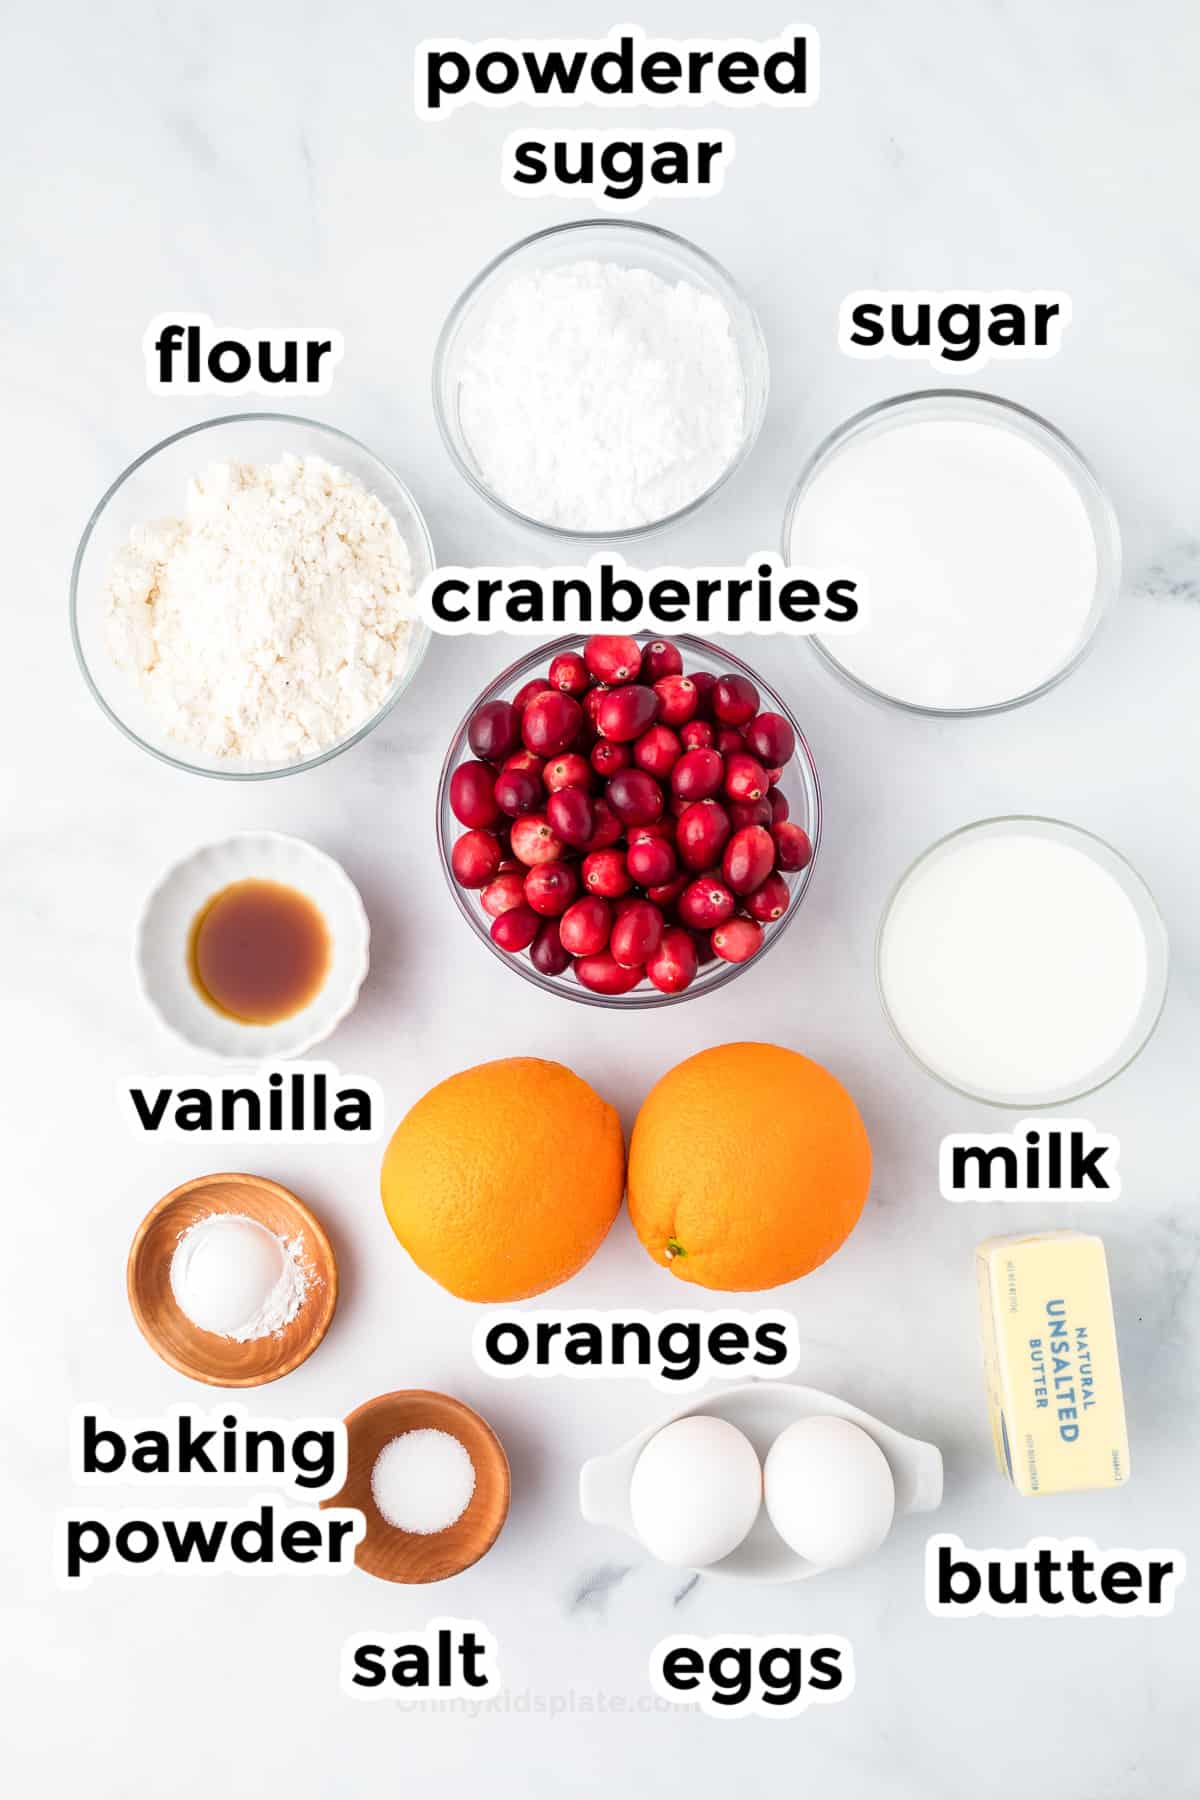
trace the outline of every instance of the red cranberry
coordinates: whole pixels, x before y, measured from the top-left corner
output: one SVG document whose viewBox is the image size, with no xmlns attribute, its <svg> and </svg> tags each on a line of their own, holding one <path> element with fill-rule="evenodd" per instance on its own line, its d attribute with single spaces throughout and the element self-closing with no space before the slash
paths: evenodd
<svg viewBox="0 0 1200 1800">
<path fill-rule="evenodd" d="M 579 889 L 579 879 L 574 866 L 561 861 L 555 861 L 531 868 L 525 878 L 524 895 L 526 903 L 542 917 L 559 917 L 575 899 Z"/>
<path fill-rule="evenodd" d="M 664 724 L 655 724 L 642 736 L 638 738 L 633 747 L 633 758 L 636 765 L 659 780 L 665 780 L 681 755 L 682 746 L 676 733 Z"/>
<path fill-rule="evenodd" d="M 640 684 L 630 683 L 607 692 L 598 708 L 597 723 L 602 737 L 620 742 L 630 742 L 639 737 L 655 722 L 659 708 L 658 698 L 653 689 Z"/>
<path fill-rule="evenodd" d="M 712 724 L 705 720 L 693 719 L 683 725 L 679 735 L 685 750 L 701 748 L 715 749 L 716 733 Z"/>
<path fill-rule="evenodd" d="M 530 961 L 539 972 L 548 976 L 556 976 L 562 973 L 571 965 L 571 956 L 561 942 L 558 920 L 550 918 L 543 922 L 530 948 Z"/>
<path fill-rule="evenodd" d="M 706 671 L 694 671 L 690 677 L 697 695 L 696 716 L 709 719 L 713 716 L 711 703 L 712 693 L 717 680 L 716 676 Z"/>
<path fill-rule="evenodd" d="M 544 759 L 523 748 L 506 757 L 502 765 L 502 771 L 520 770 L 529 772 L 541 778 L 545 766 Z"/>
<path fill-rule="evenodd" d="M 547 763 L 541 777 L 548 792 L 576 786 L 590 788 L 593 782 L 593 771 L 588 759 L 575 753 L 566 753 Z"/>
<path fill-rule="evenodd" d="M 626 835 L 627 843 L 631 845 L 643 839 L 661 839 L 674 847 L 675 841 L 675 826 L 667 817 L 629 826 Z"/>
<path fill-rule="evenodd" d="M 642 679 L 652 684 L 663 678 L 679 675 L 682 671 L 682 657 L 677 647 L 668 641 L 656 640 L 644 646 L 642 655 L 641 674 Z"/>
<path fill-rule="evenodd" d="M 592 991 L 607 995 L 619 995 L 631 991 L 642 979 L 641 967 L 623 968 L 607 950 L 597 954 L 578 957 L 574 964 L 574 974 L 581 984 Z"/>
<path fill-rule="evenodd" d="M 710 875 L 704 875 L 692 881 L 680 897 L 677 910 L 682 923 L 697 929 L 712 929 L 730 919 L 735 911 L 736 902 L 734 896 L 724 884 Z"/>
<path fill-rule="evenodd" d="M 623 835 L 622 823 L 604 797 L 598 797 L 593 802 L 595 825 L 593 836 L 585 847 L 587 851 L 592 852 L 605 849 L 617 843 Z"/>
<path fill-rule="evenodd" d="M 592 852 L 585 857 L 582 865 L 584 885 L 589 892 L 605 898 L 616 898 L 628 892 L 633 884 L 628 872 L 625 853 L 612 847 L 603 850 Z"/>
<path fill-rule="evenodd" d="M 742 801 L 730 802 L 727 809 L 735 831 L 752 826 L 762 826 L 767 827 L 772 823 L 771 808 L 766 797 L 753 801 Z"/>
<path fill-rule="evenodd" d="M 526 866 L 535 866 L 557 860 L 562 856 L 563 844 L 553 831 L 544 813 L 526 814 L 515 820 L 511 830 L 513 854 Z"/>
<path fill-rule="evenodd" d="M 451 850 L 451 865 L 454 876 L 461 886 L 472 889 L 483 888 L 491 882 L 498 872 L 502 854 L 500 842 L 493 834 L 480 829 L 471 829 L 458 838 Z"/>
<path fill-rule="evenodd" d="M 711 944 L 711 933 L 707 931 L 689 933 L 692 937 L 699 967 L 703 967 L 716 961 L 717 955 Z"/>
<path fill-rule="evenodd" d="M 696 710 L 698 696 L 693 680 L 680 674 L 672 674 L 655 681 L 654 688 L 660 703 L 660 721 L 671 726 L 682 725 L 692 718 Z"/>
<path fill-rule="evenodd" d="M 608 942 L 612 918 L 610 906 L 602 897 L 587 895 L 568 908 L 558 922 L 560 941 L 570 955 L 593 955 L 604 949 Z"/>
<path fill-rule="evenodd" d="M 530 701 L 522 717 L 522 733 L 526 747 L 538 755 L 552 757 L 568 749 L 578 735 L 583 716 L 578 701 L 556 690 L 548 688 Z"/>
<path fill-rule="evenodd" d="M 777 865 L 781 870 L 796 872 L 804 869 L 812 859 L 813 849 L 809 836 L 802 828 L 789 820 L 785 820 L 772 827 L 772 834 L 775 840 Z"/>
<path fill-rule="evenodd" d="M 784 772 L 783 766 L 782 767 L 768 768 L 766 772 L 770 786 L 775 787 L 782 779 Z"/>
<path fill-rule="evenodd" d="M 619 772 L 607 782 L 606 796 L 613 811 L 625 825 L 635 825 L 649 822 L 661 816 L 664 802 L 662 789 L 652 777 L 641 770 L 630 769 Z"/>
<path fill-rule="evenodd" d="M 758 711 L 759 697 L 756 687 L 747 677 L 735 674 L 722 675 L 716 682 L 711 692 L 711 706 L 714 717 L 723 725 L 740 726 L 751 720 Z"/>
<path fill-rule="evenodd" d="M 620 770 L 631 766 L 633 761 L 633 749 L 627 744 L 602 739 L 592 747 L 590 754 L 590 762 L 593 769 L 605 778 Z"/>
<path fill-rule="evenodd" d="M 752 719 L 745 732 L 746 746 L 768 768 L 785 766 L 795 752 L 795 734 L 789 722 L 779 713 L 765 712 Z"/>
<path fill-rule="evenodd" d="M 484 703 L 473 714 L 468 726 L 468 740 L 473 754 L 484 761 L 500 762 L 520 746 L 520 720 L 515 708 L 506 701 L 497 700 Z"/>
<path fill-rule="evenodd" d="M 631 682 L 637 678 L 641 662 L 641 649 L 634 638 L 624 636 L 595 635 L 589 639 L 584 650 L 584 658 L 587 669 L 596 680 L 610 685 Z"/>
<path fill-rule="evenodd" d="M 598 734 L 598 716 L 599 708 L 609 690 L 604 686 L 597 686 L 589 689 L 583 697 L 582 704 L 585 722 L 591 728 L 594 733 Z"/>
<path fill-rule="evenodd" d="M 773 870 L 775 859 L 775 843 L 769 832 L 761 826 L 751 826 L 735 832 L 725 847 L 722 863 L 722 871 L 726 885 L 737 895 L 746 895 L 759 888 Z"/>
<path fill-rule="evenodd" d="M 667 883 L 647 887 L 646 896 L 664 912 L 673 907 L 688 884 L 689 878 L 686 873 L 677 876 Z"/>
<path fill-rule="evenodd" d="M 526 770 L 504 768 L 495 780 L 495 796 L 499 806 L 508 817 L 515 817 L 537 811 L 541 806 L 545 797 L 543 782 L 539 776 Z"/>
<path fill-rule="evenodd" d="M 789 803 L 786 796 L 778 787 L 769 789 L 768 799 L 771 813 L 770 824 L 779 824 L 789 817 Z"/>
<path fill-rule="evenodd" d="M 725 763 L 725 792 L 731 799 L 739 801 L 755 801 L 765 796 L 768 790 L 766 771 L 756 759 L 744 752 L 729 757 Z"/>
<path fill-rule="evenodd" d="M 696 748 L 687 750 L 675 765 L 671 773 L 671 788 L 676 796 L 689 802 L 711 797 L 720 790 L 724 775 L 724 764 L 715 749 Z"/>
<path fill-rule="evenodd" d="M 514 695 L 511 703 L 514 709 L 519 715 L 523 715 L 530 702 L 540 694 L 551 691 L 549 682 L 543 678 L 534 678 L 524 684 Z"/>
<path fill-rule="evenodd" d="M 548 672 L 549 685 L 579 700 L 591 685 L 591 678 L 582 655 L 573 651 L 557 654 L 551 661 Z"/>
<path fill-rule="evenodd" d="M 734 727 L 723 725 L 717 728 L 715 749 L 723 756 L 727 756 L 745 751 L 746 745 L 742 733 Z"/>
<path fill-rule="evenodd" d="M 625 968 L 640 968 L 658 949 L 663 933 L 663 918 L 659 908 L 647 900 L 642 899 L 629 902 L 622 910 L 611 932 L 610 947 L 614 959 Z"/>
<path fill-rule="evenodd" d="M 584 788 L 570 787 L 551 792 L 546 805 L 546 818 L 555 835 L 572 848 L 583 849 L 590 843 L 596 827 L 595 807 L 592 797 Z"/>
<path fill-rule="evenodd" d="M 483 890 L 480 897 L 482 908 L 492 919 L 525 901 L 523 872 L 502 870 Z"/>
<path fill-rule="evenodd" d="M 496 917 L 491 925 L 491 938 L 504 951 L 515 954 L 529 947 L 540 929 L 541 919 L 531 906 L 519 905 Z"/>
<path fill-rule="evenodd" d="M 743 963 L 755 954 L 761 946 L 763 935 L 762 926 L 753 920 L 739 917 L 731 919 L 714 930 L 711 936 L 712 947 L 718 956 L 731 963 Z"/>
<path fill-rule="evenodd" d="M 790 902 L 790 890 L 782 875 L 776 872 L 769 875 L 762 885 L 745 898 L 744 904 L 751 917 L 762 923 L 771 923 L 783 916 Z"/>
<path fill-rule="evenodd" d="M 671 844 L 660 838 L 642 838 L 630 843 L 626 852 L 628 871 L 635 882 L 646 889 L 668 883 L 675 878 L 677 867 L 676 854 Z"/>
<path fill-rule="evenodd" d="M 456 817 L 463 825 L 473 828 L 486 828 L 496 821 L 500 810 L 495 798 L 495 776 L 485 763 L 477 761 L 466 761 L 457 766 L 451 777 L 449 792 L 451 807 Z"/>
<path fill-rule="evenodd" d="M 695 944 L 689 932 L 679 927 L 674 927 L 664 931 L 657 951 L 647 960 L 645 971 L 652 984 L 666 995 L 684 991 L 696 976 L 698 961 Z"/>
<path fill-rule="evenodd" d="M 717 800 L 709 799 L 689 805 L 677 822 L 676 840 L 681 862 L 686 868 L 697 870 L 709 868 L 718 862 L 731 831 L 731 824 L 727 813 Z"/>
</svg>

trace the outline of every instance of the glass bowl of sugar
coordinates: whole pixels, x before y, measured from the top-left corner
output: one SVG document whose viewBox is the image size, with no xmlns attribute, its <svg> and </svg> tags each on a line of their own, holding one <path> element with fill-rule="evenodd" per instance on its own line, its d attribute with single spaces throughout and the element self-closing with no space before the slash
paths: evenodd
<svg viewBox="0 0 1200 1800">
<path fill-rule="evenodd" d="M 852 574 L 861 582 L 861 625 L 855 630 L 809 641 L 828 666 L 860 692 L 919 714 L 966 716 L 1005 710 L 1044 695 L 1079 665 L 1120 586 L 1121 547 L 1116 515 L 1094 473 L 1071 443 L 1043 418 L 1015 404 L 964 390 L 929 390 L 880 403 L 845 422 L 813 454 L 793 491 L 784 520 L 783 556 L 792 565 Z"/>
<path fill-rule="evenodd" d="M 417 504 L 400 478 L 362 443 L 329 425 L 283 414 L 257 413 L 218 418 L 173 434 L 138 457 L 102 496 L 84 530 L 71 575 L 70 618 L 73 643 L 85 681 L 104 713 L 129 739 L 174 768 L 217 778 L 250 781 L 297 773 L 325 762 L 367 736 L 391 711 L 417 674 L 431 638 L 415 607 L 418 588 L 436 564 L 431 539 Z"/>
<path fill-rule="evenodd" d="M 687 517 L 721 489 L 749 455 L 766 413 L 768 354 L 756 315 L 736 282 L 716 261 L 682 237 L 650 225 L 597 219 L 551 227 L 515 244 L 485 267 L 456 302 L 439 337 L 433 368 L 433 406 L 447 451 L 470 486 L 512 521 L 562 538 L 598 542 L 635 539 Z"/>
</svg>

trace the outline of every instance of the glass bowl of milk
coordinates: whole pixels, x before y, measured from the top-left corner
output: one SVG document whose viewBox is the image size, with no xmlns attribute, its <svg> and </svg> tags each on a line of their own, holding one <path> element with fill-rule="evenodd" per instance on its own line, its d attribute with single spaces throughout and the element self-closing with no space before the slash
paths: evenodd
<svg viewBox="0 0 1200 1800">
<path fill-rule="evenodd" d="M 891 399 L 849 419 L 818 448 L 800 477 L 784 517 L 783 554 L 789 564 L 852 575 L 858 580 L 863 620 L 856 630 L 809 640 L 824 661 L 851 684 L 874 698 L 920 713 L 959 716 L 1006 710 L 1047 692 L 1079 664 L 1120 585 L 1120 531 L 1111 505 L 1090 467 L 1065 437 L 1039 416 L 1010 402 L 961 390 L 931 390 Z"/>
<path fill-rule="evenodd" d="M 876 976 L 884 1012 L 897 1038 L 921 1066 L 948 1086 L 971 1098 L 1000 1106 L 1027 1108 L 1062 1104 L 1089 1094 L 1129 1066 L 1149 1040 L 1161 1014 L 1167 986 L 1168 946 L 1165 925 L 1145 881 L 1109 844 L 1078 827 L 1055 819 L 1017 816 L 987 819 L 964 827 L 935 843 L 907 870 L 885 907 L 876 942 Z"/>
</svg>

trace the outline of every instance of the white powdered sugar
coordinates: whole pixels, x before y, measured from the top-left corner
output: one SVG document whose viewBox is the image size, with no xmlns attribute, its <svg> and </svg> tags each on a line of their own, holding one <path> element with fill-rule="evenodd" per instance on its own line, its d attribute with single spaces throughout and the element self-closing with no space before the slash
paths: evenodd
<svg viewBox="0 0 1200 1800">
<path fill-rule="evenodd" d="M 626 530 L 670 516 L 706 491 L 734 460 L 745 434 L 745 384 L 731 317 L 721 300 L 683 281 L 668 282 L 650 271 L 597 261 L 584 262 L 516 275 L 499 291 L 463 360 L 458 404 L 463 432 L 487 487 L 517 512 L 567 531 Z"/>
<path fill-rule="evenodd" d="M 145 701 L 165 733 L 182 745 L 216 758 L 279 763 L 301 760 L 330 747 L 366 723 L 383 704 L 407 660 L 413 585 L 410 554 L 392 514 L 357 479 L 320 458 L 286 455 L 272 465 L 217 463 L 189 482 L 183 516 L 136 526 L 112 562 L 107 585 L 107 642 L 115 663 L 138 678 Z"/>
</svg>

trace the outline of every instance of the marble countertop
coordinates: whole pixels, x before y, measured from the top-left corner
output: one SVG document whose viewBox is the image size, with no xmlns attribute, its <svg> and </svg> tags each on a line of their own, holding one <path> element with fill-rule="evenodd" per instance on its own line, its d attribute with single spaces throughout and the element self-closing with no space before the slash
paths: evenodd
<svg viewBox="0 0 1200 1800">
<path fill-rule="evenodd" d="M 519 235 L 582 211 L 501 192 L 498 148 L 520 115 L 469 109 L 433 126 L 412 117 L 412 54 L 423 34 L 602 30 L 608 14 L 526 0 L 495 9 L 261 3 L 218 23 L 210 10 L 50 1 L 6 25 L 1 311 L 6 511 L 4 843 L 6 1243 L 0 1269 L 7 1452 L 2 1463 L 6 1763 L 21 1793 L 339 1796 L 385 1786 L 537 1796 L 617 1784 L 703 1797 L 784 1785 L 861 1800 L 985 1800 L 1021 1781 L 1066 1800 L 1183 1796 L 1193 1767 L 1197 1595 L 1185 1583 L 1172 1616 L 1133 1622 L 936 1620 L 923 1607 L 923 1544 L 931 1524 L 981 1547 L 1078 1532 L 1109 1546 L 1189 1548 L 1196 1524 L 1197 1230 L 1192 1153 L 1197 1035 L 1200 575 L 1195 84 L 1200 25 L 1189 0 L 1164 0 L 1135 19 L 1111 1 L 848 1 L 820 10 L 825 92 L 812 111 L 726 114 L 739 144 L 722 196 L 654 203 L 640 215 L 691 235 L 737 274 L 760 312 L 773 364 L 770 415 L 750 462 L 713 504 L 661 543 L 662 561 L 732 561 L 774 544 L 800 459 L 845 415 L 936 376 L 900 363 L 851 363 L 835 351 L 837 302 L 855 287 L 1059 287 L 1072 293 L 1075 317 L 1057 358 L 986 370 L 979 384 L 1043 411 L 1083 448 L 1114 496 L 1128 553 L 1122 601 L 1081 670 L 1033 707 L 969 724 L 924 720 L 859 702 L 800 645 L 762 641 L 753 658 L 805 721 L 826 791 L 827 841 L 806 907 L 768 965 L 698 1004 L 626 1021 L 536 994 L 469 939 L 444 893 L 432 845 L 432 791 L 449 729 L 507 652 L 502 640 L 435 642 L 418 682 L 383 727 L 355 750 L 301 779 L 246 787 L 189 779 L 153 762 L 110 728 L 77 678 L 66 630 L 66 581 L 79 531 L 112 477 L 153 440 L 224 407 L 146 391 L 140 337 L 151 315 L 178 306 L 233 324 L 336 325 L 347 345 L 329 397 L 301 405 L 373 445 L 415 488 L 444 561 L 541 558 L 467 490 L 438 443 L 429 400 L 430 351 L 448 305 L 481 264 Z M 805 1351 L 798 1377 L 942 1446 L 947 1494 L 936 1520 L 907 1519 L 871 1564 L 794 1588 L 756 1589 L 679 1576 L 578 1516 L 578 1465 L 665 1415 L 669 1399 L 637 1381 L 492 1383 L 471 1362 L 471 1311 L 421 1277 L 393 1242 L 377 1200 L 375 1149 L 256 1151 L 254 1164 L 308 1197 L 336 1238 L 344 1283 L 338 1318 L 318 1356 L 250 1408 L 338 1414 L 393 1386 L 444 1388 L 483 1409 L 510 1450 L 515 1504 L 501 1543 L 475 1570 L 438 1590 L 384 1589 L 357 1573 L 337 1582 L 101 1578 L 85 1593 L 57 1594 L 50 1578 L 50 1520 L 68 1501 L 66 1419 L 80 1401 L 147 1414 L 198 1395 L 148 1352 L 126 1308 L 123 1264 L 136 1221 L 207 1153 L 133 1139 L 116 1101 L 121 1081 L 166 1081 L 189 1067 L 141 1007 L 130 971 L 131 929 L 149 883 L 194 844 L 253 826 L 299 832 L 341 859 L 362 889 L 374 928 L 374 967 L 360 1006 L 328 1048 L 342 1069 L 376 1076 L 393 1120 L 437 1077 L 490 1056 L 533 1052 L 567 1061 L 631 1116 L 656 1076 L 695 1048 L 753 1035 L 814 1053 L 857 1095 L 874 1140 L 877 1173 L 867 1214 L 843 1254 L 777 1299 L 795 1310 Z M 947 1206 L 936 1190 L 940 1135 L 998 1122 L 924 1077 L 891 1042 L 872 993 L 872 936 L 885 893 L 914 855 L 950 827 L 1006 809 L 1060 814 L 1114 841 L 1149 880 L 1172 932 L 1173 984 L 1159 1033 L 1137 1064 L 1081 1110 L 1122 1141 L 1123 1198 L 1100 1208 Z M 1032 1505 L 1009 1491 L 992 1466 L 979 1362 L 970 1251 L 985 1234 L 1082 1220 L 1105 1234 L 1118 1318 L 1136 1476 L 1125 1491 Z M 857 1692 L 783 1725 L 656 1711 L 644 1675 L 652 1645 L 672 1632 L 838 1631 L 855 1645 Z M 341 1640 L 364 1628 L 410 1633 L 438 1612 L 483 1619 L 499 1638 L 508 1696 L 479 1716 L 343 1699 L 335 1679 Z M 553 1304 L 656 1307 L 680 1301 L 621 1220 L 594 1261 Z M 663 1 L 642 21 L 665 33 L 778 32 L 777 8 Z"/>
</svg>

